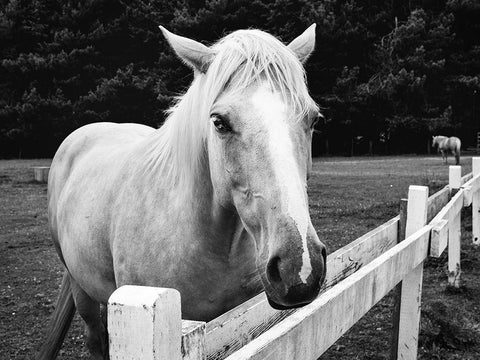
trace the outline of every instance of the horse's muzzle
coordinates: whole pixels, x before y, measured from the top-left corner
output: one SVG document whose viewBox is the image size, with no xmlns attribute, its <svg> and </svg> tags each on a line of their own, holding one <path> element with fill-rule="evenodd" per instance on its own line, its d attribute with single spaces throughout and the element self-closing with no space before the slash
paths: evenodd
<svg viewBox="0 0 480 360">
<path fill-rule="evenodd" d="M 276 257 L 271 258 L 266 267 L 266 276 L 268 284 L 265 288 L 268 300 L 271 306 L 276 309 L 285 309 L 301 307 L 313 301 L 318 295 L 326 274 L 326 250 L 322 243 L 317 243 L 314 250 L 310 247 L 312 255 L 312 270 L 309 276 L 303 282 L 299 281 L 298 272 L 294 271 L 295 267 L 289 264 L 289 259 Z"/>
</svg>

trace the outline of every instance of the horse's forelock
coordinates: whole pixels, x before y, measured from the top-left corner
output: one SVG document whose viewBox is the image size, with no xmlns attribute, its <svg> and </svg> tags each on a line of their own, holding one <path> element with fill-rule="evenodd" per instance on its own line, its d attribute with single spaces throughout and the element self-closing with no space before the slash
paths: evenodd
<svg viewBox="0 0 480 360">
<path fill-rule="evenodd" d="M 300 117 L 309 113 L 313 110 L 318 111 L 317 106 L 308 93 L 304 68 L 293 52 L 286 46 L 270 34 L 257 30 L 239 30 L 228 35 L 213 46 L 216 54 L 207 74 L 207 88 L 211 90 L 211 96 L 214 101 L 223 91 L 242 91 L 256 83 L 263 82 L 269 84 L 271 88 L 280 92 L 285 101 L 292 105 L 296 114 Z"/>
</svg>

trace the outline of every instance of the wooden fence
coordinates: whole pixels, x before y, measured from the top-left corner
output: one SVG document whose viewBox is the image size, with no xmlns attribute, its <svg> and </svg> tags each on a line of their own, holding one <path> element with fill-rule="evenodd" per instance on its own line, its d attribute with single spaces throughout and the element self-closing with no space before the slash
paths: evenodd
<svg viewBox="0 0 480 360">
<path fill-rule="evenodd" d="M 459 287 L 461 279 L 460 255 L 461 213 L 463 207 L 472 205 L 472 226 L 473 242 L 480 245 L 480 158 L 473 158 L 472 173 L 461 178 L 461 166 L 450 166 L 449 185 L 429 197 L 427 186 L 410 186 L 404 212 L 330 255 L 327 259 L 327 276 L 321 295 L 310 304 L 300 309 L 281 311 L 274 310 L 269 306 L 263 293 L 207 323 L 181 319 L 180 294 L 173 289 L 132 286 L 123 286 L 113 293 L 108 304 L 108 325 L 111 359 L 170 359 L 174 360 L 225 359 L 276 359 L 301 360 L 316 359 L 326 350 L 393 288 L 398 287 L 398 314 L 395 318 L 395 340 L 392 347 L 392 358 L 416 359 L 423 272 L 423 263 L 428 256 L 439 257 L 448 245 L 448 280 L 451 285 Z"/>
</svg>

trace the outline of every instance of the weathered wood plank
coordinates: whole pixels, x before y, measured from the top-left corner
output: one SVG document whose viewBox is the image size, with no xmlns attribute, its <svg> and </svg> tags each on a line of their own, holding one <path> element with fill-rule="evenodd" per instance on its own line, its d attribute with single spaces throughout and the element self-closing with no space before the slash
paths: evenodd
<svg viewBox="0 0 480 360">
<path fill-rule="evenodd" d="M 447 220 L 448 239 L 452 236 L 457 236 L 459 239 L 459 233 L 458 235 L 457 230 L 453 230 L 451 221 L 460 216 L 463 205 L 464 198 L 463 189 L 462 189 L 456 193 L 448 203 L 447 205 L 443 207 L 441 211 L 431 220 L 430 224 L 437 224 L 441 222 L 441 220 Z M 442 254 L 445 249 L 444 238 L 439 242 L 436 241 L 441 239 L 436 239 L 432 238 L 430 251 L 430 255 L 434 257 L 438 257 Z"/>
<path fill-rule="evenodd" d="M 426 226 L 396 246 L 386 252 L 328 291 L 323 294 L 312 303 L 300 309 L 286 319 L 263 334 L 238 351 L 229 356 L 228 360 L 252 359 L 299 360 L 316 359 L 384 296 L 401 280 L 424 260 L 428 252 L 429 233 L 432 227 Z"/>
<path fill-rule="evenodd" d="M 261 334 L 292 314 L 296 310 L 277 311 L 270 307 L 267 300 L 264 291 L 262 293 L 208 323 L 207 324 L 207 336 L 206 347 L 207 359 L 212 360 L 218 360 L 223 359 L 228 355 L 237 350 Z"/>
<path fill-rule="evenodd" d="M 440 220 L 444 219 L 448 220 L 448 217 L 451 212 L 455 214 L 460 213 L 463 207 L 463 199 L 464 195 L 463 193 L 464 189 L 462 189 L 454 195 L 451 199 L 441 210 L 430 222 L 430 223 L 434 223 L 439 221 Z"/>
<path fill-rule="evenodd" d="M 194 321 L 186 320 L 182 320 L 182 329 L 181 350 L 182 360 L 202 360 L 206 359 L 205 345 L 206 331 L 206 322 Z"/>
<path fill-rule="evenodd" d="M 339 249 L 328 256 L 327 267 L 327 278 L 321 290 L 326 290 L 332 287 L 383 253 L 397 244 L 399 216 L 397 216 L 352 242 Z"/>
<path fill-rule="evenodd" d="M 294 312 L 294 310 L 276 311 L 269 306 L 264 293 L 262 293 L 208 323 L 207 324 L 207 338 L 206 351 L 209 360 L 221 359 L 237 350 Z M 327 259 L 327 273 L 325 282 L 322 288 L 323 292 L 355 272 L 386 251 L 396 245 L 399 217 L 397 216 L 342 248 L 329 255 Z"/>
<path fill-rule="evenodd" d="M 423 261 L 420 261 L 405 277 L 402 282 L 400 309 L 400 314 L 398 326 L 398 334 L 397 359 L 416 359 L 417 355 L 419 329 L 420 325 L 421 301 L 422 292 L 423 270 Z M 406 235 L 407 237 L 424 227 L 427 222 L 428 194 L 428 187 L 422 186 L 409 186 L 406 228 Z"/>
<path fill-rule="evenodd" d="M 127 285 L 119 288 L 110 296 L 108 303 L 108 329 L 110 346 L 109 350 L 111 359 L 147 360 L 164 359 L 181 360 L 181 322 L 180 293 L 174 289 L 159 288 Z"/>
<path fill-rule="evenodd" d="M 470 180 L 462 185 L 461 188 L 464 189 L 464 206 L 470 206 L 472 202 L 473 198 L 473 194 L 479 191 L 480 191 L 480 174 L 476 174 L 478 175 L 473 176 Z"/>
<path fill-rule="evenodd" d="M 450 197 L 450 190 L 448 185 L 429 197 L 428 202 L 427 218 L 427 222 L 430 222 L 438 213 L 449 201 Z"/>
<path fill-rule="evenodd" d="M 439 258 L 444 251 L 448 244 L 448 220 L 441 220 L 432 224 L 432 229 L 431 238 L 430 251 L 429 256 Z"/>
</svg>

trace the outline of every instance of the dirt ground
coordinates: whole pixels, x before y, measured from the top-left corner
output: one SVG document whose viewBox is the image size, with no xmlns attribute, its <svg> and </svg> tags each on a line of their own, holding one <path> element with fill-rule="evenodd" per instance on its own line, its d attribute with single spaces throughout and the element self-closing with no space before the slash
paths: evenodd
<svg viewBox="0 0 480 360">
<path fill-rule="evenodd" d="M 56 301 L 62 268 L 51 242 L 47 226 L 46 199 L 46 185 L 34 183 L 32 165 L 48 166 L 51 160 L 0 160 L 0 359 L 31 359 L 41 343 L 43 334 Z M 309 182 L 310 208 L 312 219 L 319 236 L 328 246 L 330 252 L 350 242 L 396 215 L 400 198 L 406 197 L 409 185 L 429 185 L 431 193 L 446 185 L 449 170 L 438 157 L 405 156 L 401 157 L 323 158 L 315 159 L 312 177 Z M 480 249 L 471 246 L 471 208 L 466 208 L 463 214 L 465 219 L 462 226 L 462 286 L 459 290 L 447 287 L 446 257 L 427 260 L 425 265 L 419 359 L 480 359 Z M 387 359 L 389 355 L 392 303 L 392 297 L 388 296 L 378 304 L 325 354 L 320 359 Z M 89 359 L 83 344 L 83 327 L 77 315 L 58 359 Z M 469 156 L 462 159 L 462 174 L 472 171 Z"/>
</svg>

